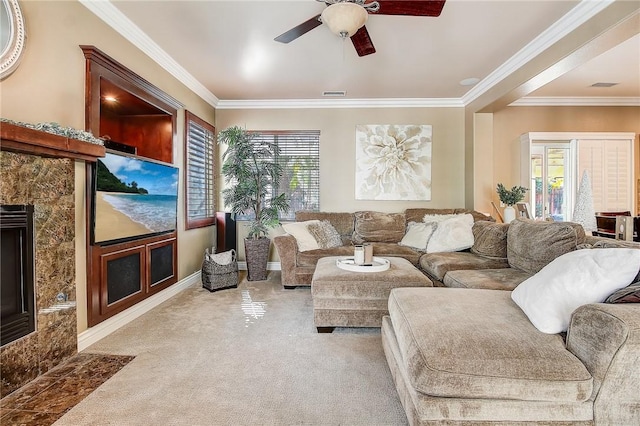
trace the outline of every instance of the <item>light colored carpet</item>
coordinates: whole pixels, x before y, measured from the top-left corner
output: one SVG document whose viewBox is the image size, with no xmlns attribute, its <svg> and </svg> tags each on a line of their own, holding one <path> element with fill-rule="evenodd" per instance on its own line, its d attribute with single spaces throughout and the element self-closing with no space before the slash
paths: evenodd
<svg viewBox="0 0 640 426">
<path fill-rule="evenodd" d="M 279 271 L 270 271 L 267 281 L 241 281 L 238 288 L 211 293 L 200 287 L 190 288 L 88 348 L 85 352 L 132 355 L 136 358 L 55 423 L 56 425 L 406 425 L 407 421 L 384 357 L 379 329 L 337 329 L 331 334 L 317 334 L 313 324 L 312 302 L 309 288 L 282 290 Z"/>
</svg>

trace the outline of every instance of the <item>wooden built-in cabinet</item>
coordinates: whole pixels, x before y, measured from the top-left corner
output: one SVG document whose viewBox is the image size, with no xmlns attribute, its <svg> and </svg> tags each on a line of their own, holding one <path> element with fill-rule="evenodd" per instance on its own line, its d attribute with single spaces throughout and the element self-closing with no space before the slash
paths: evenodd
<svg viewBox="0 0 640 426">
<path fill-rule="evenodd" d="M 173 149 L 176 136 L 176 122 L 177 112 L 182 106 L 179 102 L 92 46 L 80 46 L 86 58 L 86 91 L 85 95 L 86 129 L 97 136 L 108 139 L 104 144 L 107 148 L 166 163 L 173 164 Z M 93 326 L 177 282 L 177 230 L 160 234 L 107 244 L 91 244 L 94 206 L 94 164 L 86 163 L 87 213 L 87 276 L 88 326 Z"/>
<path fill-rule="evenodd" d="M 81 46 L 86 59 L 86 82 L 85 105 L 86 109 L 85 122 L 86 128 L 98 137 L 106 137 L 117 143 L 132 146 L 136 151 L 136 155 L 168 163 L 173 163 L 173 148 L 176 135 L 176 122 L 177 112 L 182 106 L 179 102 L 92 46 Z"/>
</svg>

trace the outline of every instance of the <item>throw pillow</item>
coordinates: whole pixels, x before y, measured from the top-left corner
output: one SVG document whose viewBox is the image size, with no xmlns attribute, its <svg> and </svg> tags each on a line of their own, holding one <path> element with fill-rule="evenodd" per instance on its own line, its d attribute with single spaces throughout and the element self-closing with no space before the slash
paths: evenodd
<svg viewBox="0 0 640 426">
<path fill-rule="evenodd" d="M 474 240 L 472 229 L 474 221 L 472 214 L 462 214 L 437 222 L 436 228 L 428 242 L 427 247 L 427 253 L 442 252 L 453 252 L 467 249 L 473 246 Z"/>
<path fill-rule="evenodd" d="M 308 225 L 308 230 L 315 239 L 321 249 L 325 249 L 339 247 L 343 245 L 340 235 L 330 222 L 327 220 L 323 220 L 318 223 L 312 223 Z"/>
<path fill-rule="evenodd" d="M 605 301 L 605 303 L 640 303 L 640 282 L 636 282 L 628 286 L 618 290 L 610 295 Z"/>
<path fill-rule="evenodd" d="M 366 242 L 377 242 L 398 243 L 403 237 L 405 233 L 406 221 L 404 213 L 386 213 L 371 211 L 359 211 L 354 214 L 355 218 L 354 231 L 352 237 L 353 244 L 362 244 Z"/>
<path fill-rule="evenodd" d="M 507 235 L 510 224 L 500 223 L 496 223 L 488 221 L 476 221 L 473 225 L 472 230 L 474 238 L 474 242 L 470 251 L 477 255 L 490 258 L 503 259 L 507 259 Z"/>
<path fill-rule="evenodd" d="M 514 302 L 522 309 L 534 326 L 542 332 L 552 334 L 559 333 L 567 330 L 572 312 L 581 305 L 602 302 L 613 292 L 630 284 L 640 268 L 640 250 L 621 248 L 581 250 L 569 252 L 555 259 L 541 270 L 515 288 L 511 296 Z"/>
<path fill-rule="evenodd" d="M 458 217 L 456 216 L 460 216 L 456 214 L 451 213 L 453 214 L 425 214 L 423 218 L 423 222 L 427 223 L 436 222 L 441 222 L 448 219 Z"/>
<path fill-rule="evenodd" d="M 295 238 L 298 246 L 298 250 L 301 252 L 318 249 L 320 248 L 317 241 L 309 231 L 308 226 L 313 223 L 319 223 L 319 220 L 308 220 L 310 221 L 285 223 L 282 226 L 284 230 Z"/>
<path fill-rule="evenodd" d="M 407 226 L 407 230 L 399 245 L 411 247 L 421 251 L 425 251 L 429 240 L 434 231 L 435 227 L 435 223 L 426 223 L 410 222 Z"/>
</svg>

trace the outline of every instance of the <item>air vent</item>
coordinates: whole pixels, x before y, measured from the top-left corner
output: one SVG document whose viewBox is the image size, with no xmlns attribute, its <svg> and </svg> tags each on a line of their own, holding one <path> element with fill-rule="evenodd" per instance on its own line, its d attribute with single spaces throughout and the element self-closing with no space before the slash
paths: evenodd
<svg viewBox="0 0 640 426">
<path fill-rule="evenodd" d="M 601 82 L 599 82 L 591 85 L 591 87 L 611 87 L 616 85 L 620 83 Z"/>
<path fill-rule="evenodd" d="M 342 97 L 346 95 L 346 91 L 342 90 L 344 91 L 325 91 L 323 92 L 323 96 L 328 97 Z"/>
</svg>

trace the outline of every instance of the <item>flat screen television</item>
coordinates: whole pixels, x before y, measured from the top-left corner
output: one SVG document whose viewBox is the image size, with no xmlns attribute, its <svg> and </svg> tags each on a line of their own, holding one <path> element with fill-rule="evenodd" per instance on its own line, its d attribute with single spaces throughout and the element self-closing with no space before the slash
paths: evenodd
<svg viewBox="0 0 640 426">
<path fill-rule="evenodd" d="M 95 169 L 94 179 L 95 185 L 94 198 L 92 243 L 99 245 L 127 241 L 142 237 L 157 235 L 175 230 L 177 225 L 178 171 L 176 167 L 151 161 L 146 159 L 107 152 L 105 157 L 98 159 Z"/>
</svg>

